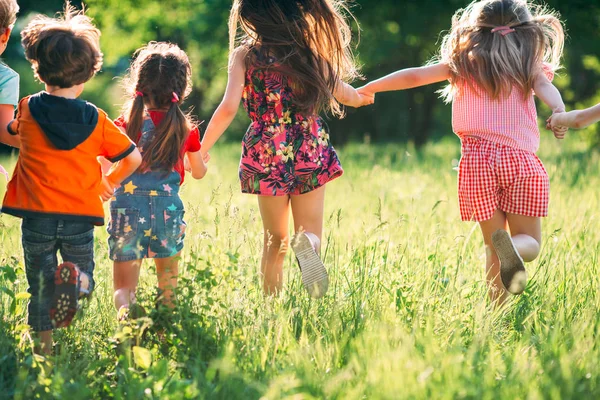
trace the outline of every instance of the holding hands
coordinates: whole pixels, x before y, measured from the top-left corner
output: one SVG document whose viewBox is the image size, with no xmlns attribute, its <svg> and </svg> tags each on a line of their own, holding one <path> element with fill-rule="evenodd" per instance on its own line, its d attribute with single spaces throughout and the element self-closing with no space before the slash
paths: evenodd
<svg viewBox="0 0 600 400">
<path fill-rule="evenodd" d="M 361 107 L 374 104 L 375 100 L 374 94 L 370 95 L 366 93 L 361 93 L 361 92 L 357 90 L 360 100 L 359 104 L 355 107 Z"/>
<path fill-rule="evenodd" d="M 375 91 L 371 89 L 369 84 L 367 84 L 357 89 L 358 92 L 360 96 L 367 98 L 371 98 L 373 101 L 373 104 L 375 100 L 375 96 L 376 92 Z"/>
<path fill-rule="evenodd" d="M 564 120 L 564 116 L 568 114 L 564 109 L 555 109 L 551 117 L 548 118 L 546 122 L 547 122 L 546 128 L 552 131 L 557 139 L 562 140 L 565 136 L 569 128 L 569 126 L 563 122 Z"/>
<path fill-rule="evenodd" d="M 564 110 L 556 110 L 553 114 L 547 121 L 547 128 L 552 130 L 557 138 L 561 139 L 564 137 L 564 133 L 570 128 L 579 129 L 584 128 L 592 124 L 600 121 L 600 104 L 583 110 L 575 110 L 568 112 L 564 112 Z"/>
<path fill-rule="evenodd" d="M 373 104 L 375 100 L 374 95 L 370 95 L 361 93 L 356 89 L 346 83 L 340 82 L 340 84 L 334 93 L 334 97 L 341 103 L 347 106 L 357 108 Z"/>
</svg>

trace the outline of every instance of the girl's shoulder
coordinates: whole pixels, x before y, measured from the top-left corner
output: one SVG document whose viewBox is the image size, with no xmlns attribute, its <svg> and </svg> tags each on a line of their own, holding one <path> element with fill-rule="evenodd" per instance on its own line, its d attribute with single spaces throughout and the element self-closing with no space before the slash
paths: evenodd
<svg viewBox="0 0 600 400">
<path fill-rule="evenodd" d="M 553 81 L 557 68 L 549 63 L 545 62 L 543 62 L 540 68 L 540 72 L 544 73 L 544 74 L 548 79 L 549 81 Z"/>
<path fill-rule="evenodd" d="M 230 64 L 235 62 L 239 62 L 243 64 L 243 65 L 247 65 L 250 58 L 255 51 L 255 49 L 253 46 L 242 44 L 241 45 L 233 49 L 230 54 Z"/>
<path fill-rule="evenodd" d="M 271 54 L 268 49 L 261 47 L 260 44 L 243 44 L 232 51 L 232 60 L 238 60 L 243 61 L 247 70 L 254 69 L 259 69 L 271 66 L 278 63 L 276 57 Z"/>
</svg>

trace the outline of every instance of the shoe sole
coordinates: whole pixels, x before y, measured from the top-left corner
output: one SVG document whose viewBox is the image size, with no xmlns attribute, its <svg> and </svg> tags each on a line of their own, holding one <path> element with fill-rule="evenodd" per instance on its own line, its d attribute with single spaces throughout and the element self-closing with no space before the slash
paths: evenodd
<svg viewBox="0 0 600 400">
<path fill-rule="evenodd" d="M 79 271 L 75 264 L 68 262 L 58 265 L 55 275 L 55 291 L 51 305 L 50 314 L 51 320 L 54 328 L 62 328 L 70 325 L 76 313 L 78 304 L 78 299 L 79 295 L 78 290 Z"/>
<path fill-rule="evenodd" d="M 522 293 L 525 289 L 527 282 L 527 272 L 525 268 L 524 263 L 521 257 L 518 253 L 508 232 L 504 230 L 498 230 L 492 234 L 492 241 L 500 262 L 500 277 L 506 289 L 512 294 L 517 295 Z"/>
<path fill-rule="evenodd" d="M 302 283 L 312 298 L 321 298 L 327 292 L 329 284 L 328 273 L 321 259 L 315 250 L 308 236 L 304 233 L 298 233 L 292 240 L 292 246 L 299 264 L 302 276 Z"/>
</svg>

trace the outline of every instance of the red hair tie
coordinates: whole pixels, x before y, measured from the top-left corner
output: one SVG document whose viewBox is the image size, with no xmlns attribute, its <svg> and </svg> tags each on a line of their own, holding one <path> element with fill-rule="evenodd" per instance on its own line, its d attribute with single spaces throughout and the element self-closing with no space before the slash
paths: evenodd
<svg viewBox="0 0 600 400">
<path fill-rule="evenodd" d="M 174 92 L 171 94 L 173 94 L 172 101 L 174 103 L 178 103 L 180 100 L 179 96 Z"/>
<path fill-rule="evenodd" d="M 144 93 L 140 91 L 136 91 L 135 94 L 137 97 L 144 97 Z"/>
<path fill-rule="evenodd" d="M 498 26 L 491 30 L 492 33 L 499 33 L 503 36 L 505 36 L 511 33 L 515 32 L 516 31 L 512 28 L 508 26 Z"/>
</svg>

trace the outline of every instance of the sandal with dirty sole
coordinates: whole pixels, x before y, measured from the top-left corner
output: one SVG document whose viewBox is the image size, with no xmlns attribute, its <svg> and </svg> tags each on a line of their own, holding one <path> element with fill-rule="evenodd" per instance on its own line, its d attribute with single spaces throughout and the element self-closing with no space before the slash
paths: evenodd
<svg viewBox="0 0 600 400">
<path fill-rule="evenodd" d="M 51 305 L 50 314 L 51 320 L 54 328 L 62 328 L 70 325 L 78 309 L 80 271 L 75 264 L 68 262 L 64 262 L 58 266 L 55 275 L 55 291 Z"/>
<path fill-rule="evenodd" d="M 500 262 L 500 277 L 506 289 L 512 294 L 517 295 L 523 293 L 527 283 L 527 272 L 525 268 L 523 260 L 519 254 L 508 232 L 504 230 L 498 230 L 492 234 L 492 241 Z"/>
<path fill-rule="evenodd" d="M 299 264 L 302 275 L 303 284 L 312 298 L 321 298 L 327 292 L 329 284 L 328 273 L 321 259 L 315 250 L 311 241 L 306 233 L 302 232 L 295 235 L 292 241 L 292 246 Z"/>
</svg>

